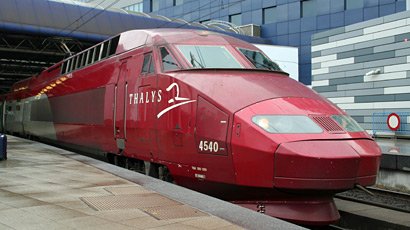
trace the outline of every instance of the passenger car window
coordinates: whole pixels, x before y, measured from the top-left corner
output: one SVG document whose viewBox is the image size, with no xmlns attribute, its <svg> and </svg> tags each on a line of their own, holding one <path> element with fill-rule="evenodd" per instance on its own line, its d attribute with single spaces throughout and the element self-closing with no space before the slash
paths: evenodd
<svg viewBox="0 0 410 230">
<path fill-rule="evenodd" d="M 275 71 L 282 71 L 279 66 L 279 65 L 272 61 L 262 53 L 258 51 L 254 50 L 250 50 L 241 48 L 239 48 L 240 52 L 258 69 L 265 69 Z"/>
<path fill-rule="evenodd" d="M 143 65 L 141 73 L 154 73 L 155 71 L 154 61 L 152 61 L 152 53 L 149 53 L 144 55 Z"/>
<path fill-rule="evenodd" d="M 179 67 L 175 60 L 165 47 L 161 47 L 160 50 L 162 61 L 163 69 L 164 73 L 165 71 L 169 71 L 177 69 L 179 69 Z"/>
</svg>

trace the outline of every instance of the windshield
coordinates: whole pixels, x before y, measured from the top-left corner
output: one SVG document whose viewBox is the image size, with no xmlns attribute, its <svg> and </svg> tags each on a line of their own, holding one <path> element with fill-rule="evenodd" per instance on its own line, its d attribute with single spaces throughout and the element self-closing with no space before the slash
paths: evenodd
<svg viewBox="0 0 410 230">
<path fill-rule="evenodd" d="M 178 45 L 177 47 L 183 55 L 193 68 L 244 68 L 240 64 L 227 49 L 223 46 L 212 46 L 190 45 Z"/>
<path fill-rule="evenodd" d="M 164 72 L 169 71 L 176 70 L 174 69 L 179 69 L 179 67 L 178 65 L 172 56 L 165 47 L 161 47 L 160 50 L 161 57 L 162 61 L 162 68 Z"/>
<path fill-rule="evenodd" d="M 261 69 L 265 69 L 275 71 L 282 71 L 279 66 L 279 65 L 272 61 L 262 53 L 258 51 L 253 50 L 249 50 L 241 48 L 239 48 L 240 51 L 256 68 Z"/>
</svg>

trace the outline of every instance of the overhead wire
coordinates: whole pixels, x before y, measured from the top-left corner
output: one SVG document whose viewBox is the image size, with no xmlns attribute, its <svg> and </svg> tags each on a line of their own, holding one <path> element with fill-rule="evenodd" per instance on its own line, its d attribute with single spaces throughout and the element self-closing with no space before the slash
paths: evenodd
<svg viewBox="0 0 410 230">
<path fill-rule="evenodd" d="M 245 0 L 238 0 L 240 1 L 233 2 L 226 4 L 222 4 L 219 6 L 220 8 L 205 15 L 200 16 L 197 18 L 188 22 L 182 24 L 174 28 L 180 28 L 193 22 L 200 20 L 200 19 L 211 15 L 221 10 L 219 9 L 221 8 L 230 7 L 235 5 L 244 1 Z M 121 0 L 116 0 L 93 16 L 88 19 L 84 22 L 75 28 L 71 30 L 68 34 L 64 34 L 64 36 L 68 36 L 98 16 L 102 13 L 104 12 L 112 6 L 119 2 Z M 75 21 L 73 22 L 68 26 L 63 29 L 64 30 L 83 18 L 84 16 L 93 10 L 107 0 L 104 0 L 101 2 L 93 8 L 91 9 Z M 214 1 L 209 1 L 209 3 L 189 12 L 187 12 L 188 14 L 202 10 L 204 8 L 208 7 L 208 6 L 216 1 L 220 1 L 221 0 L 216 0 Z M 156 28 L 160 28 L 165 26 L 170 23 L 177 23 L 174 21 L 168 21 L 164 23 L 157 26 L 156 27 Z"/>
<path fill-rule="evenodd" d="M 108 0 L 102 0 L 102 1 L 93 7 L 92 7 L 87 11 L 79 17 L 74 21 L 56 33 L 58 34 L 63 31 L 69 28 L 74 24 L 79 21 L 88 14 L 94 10 L 102 4 Z"/>
<path fill-rule="evenodd" d="M 56 34 L 60 36 L 66 36 L 66 37 L 70 35 L 73 31 L 72 29 L 68 34 L 61 35 L 61 31 L 62 32 L 69 28 L 74 24 L 81 20 L 87 15 L 98 8 L 100 5 L 107 1 L 108 0 L 101 0 L 98 4 L 93 7 L 92 7 L 85 12 L 85 13 L 81 15 L 75 20 L 68 25 L 58 31 Z M 45 53 L 41 51 L 40 52 L 35 55 L 41 55 Z M 67 47 L 68 50 L 68 48 L 64 42 L 63 45 L 63 46 Z M 71 55 L 70 49 L 68 54 Z M 42 42 L 44 43 L 47 39 Z M 82 26 L 84 24 L 83 22 Z"/>
<path fill-rule="evenodd" d="M 214 2 L 219 1 L 221 0 L 213 0 L 215 1 L 210 1 L 206 4 L 202 6 L 201 6 L 198 8 L 189 12 L 187 12 L 187 14 L 195 12 L 199 10 L 203 10 L 201 9 L 209 6 Z M 177 23 L 174 21 L 168 21 L 164 23 L 157 26 L 155 27 L 157 28 L 161 28 L 168 24 L 173 23 Z"/>
<path fill-rule="evenodd" d="M 191 20 L 191 22 L 188 22 L 181 25 L 175 28 L 180 28 L 184 26 L 189 24 L 190 23 L 197 21 L 203 17 L 206 17 L 211 15 L 221 10 L 219 9 L 202 16 L 198 16 L 200 17 L 195 20 Z M 221 3 L 220 7 L 226 7 L 224 6 L 230 7 L 235 5 L 239 3 L 241 3 L 245 0 L 241 0 L 233 2 L 223 5 Z M 199 10 L 198 8 L 197 10 Z M 194 12 L 193 10 L 192 12 Z"/>
<path fill-rule="evenodd" d="M 171 27 L 174 28 L 180 28 L 193 22 L 199 21 L 201 19 L 211 15 L 217 12 L 226 7 L 229 7 L 235 5 L 244 1 L 245 0 L 241 0 L 225 4 L 222 3 L 224 1 L 219 0 L 213 0 L 215 1 L 210 1 L 206 4 L 202 6 L 199 6 L 198 8 L 184 14 L 189 14 L 195 12 L 200 11 L 205 8 L 210 6 L 213 3 L 217 1 L 218 1 L 222 2 L 218 7 L 220 8 L 216 10 L 211 12 L 208 14 L 200 16 L 197 18 L 193 20 L 188 21 L 185 23 L 178 23 L 174 21 L 168 21 L 162 24 L 156 26 L 156 28 L 161 28 L 167 25 L 168 24 L 174 23 L 176 24 L 180 24 L 182 25 L 175 27 Z"/>
<path fill-rule="evenodd" d="M 91 17 L 84 21 L 79 25 L 69 31 L 68 33 L 60 34 L 60 36 L 64 36 L 67 37 L 71 35 L 72 33 L 76 31 L 83 26 L 104 12 L 112 6 L 120 1 L 121 0 L 116 0 L 101 10 Z M 99 6 L 107 0 L 104 0 L 102 1 L 94 7 L 89 10 L 84 14 L 79 17 L 79 18 L 63 29 L 58 32 L 59 33 L 63 32 L 64 30 L 68 28 L 75 23 L 80 20 L 87 14 L 94 10 L 96 10 L 98 6 Z M 70 52 L 69 56 L 73 55 Z"/>
<path fill-rule="evenodd" d="M 98 16 L 102 13 L 104 12 L 112 6 L 119 2 L 121 0 L 116 0 L 113 2 L 102 10 L 97 13 L 93 16 L 86 20 L 86 21 L 79 25 L 75 28 L 71 30 L 68 34 L 64 34 L 65 36 L 69 36 L 70 35 L 77 30 Z"/>
</svg>

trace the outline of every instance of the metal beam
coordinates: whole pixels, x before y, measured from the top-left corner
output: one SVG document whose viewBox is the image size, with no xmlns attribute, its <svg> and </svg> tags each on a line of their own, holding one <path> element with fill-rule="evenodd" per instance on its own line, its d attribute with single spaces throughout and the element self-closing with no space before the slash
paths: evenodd
<svg viewBox="0 0 410 230">
<path fill-rule="evenodd" d="M 38 61 L 32 60 L 27 60 L 9 59 L 0 59 L 0 64 L 14 64 L 29 65 L 38 66 L 49 67 L 50 65 L 50 63 Z"/>
<path fill-rule="evenodd" d="M 14 73 L 14 71 L 19 72 L 27 72 L 25 71 L 32 72 L 36 72 L 41 70 L 46 67 L 30 65 L 28 65 L 16 63 L 17 64 L 1 64 L 0 62 L 0 72 L 5 72 L 8 70 L 12 70 Z"/>
<path fill-rule="evenodd" d="M 67 55 L 66 53 L 55 52 L 47 51 L 32 50 L 28 49 L 18 49 L 8 48 L 0 47 L 0 53 L 1 51 L 6 52 L 20 53 L 33 54 L 37 54 L 52 56 L 56 56 L 63 57 Z"/>
<path fill-rule="evenodd" d="M 83 42 L 73 39 L 62 37 L 43 37 L 23 35 L 9 34 L 0 34 L 0 47 L 13 50 L 29 50 L 46 53 L 47 52 L 69 55 L 76 52 L 82 51 L 86 47 L 90 46 L 94 43 L 87 44 Z"/>
<path fill-rule="evenodd" d="M 34 75 L 30 73 L 20 73 L 4 72 L 0 72 L 0 76 L 5 76 L 20 77 L 18 78 L 23 77 L 30 77 Z"/>
<path fill-rule="evenodd" d="M 8 89 L 16 82 L 40 73 L 43 69 L 47 68 L 62 60 L 70 55 L 81 51 L 95 44 L 95 42 L 79 41 L 74 39 L 57 37 L 46 37 L 24 34 L 13 34 L 0 31 L 0 90 L 3 92 Z"/>
</svg>

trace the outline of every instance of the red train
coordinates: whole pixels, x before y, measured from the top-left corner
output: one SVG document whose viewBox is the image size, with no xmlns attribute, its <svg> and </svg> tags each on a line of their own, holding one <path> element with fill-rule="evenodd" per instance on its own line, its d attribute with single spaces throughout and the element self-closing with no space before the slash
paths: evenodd
<svg viewBox="0 0 410 230">
<path fill-rule="evenodd" d="M 352 188 L 356 185 L 368 186 L 375 182 L 381 154 L 378 146 L 356 122 L 333 104 L 305 86 L 293 80 L 253 45 L 231 37 L 207 31 L 168 29 L 136 30 L 122 33 L 58 63 L 38 75 L 15 84 L 10 93 L 1 97 L 2 119 L 0 128 L 13 134 L 50 140 L 75 148 L 105 155 L 117 164 L 212 195 L 269 215 L 304 224 L 328 224 L 339 220 L 339 215 L 332 198 L 335 193 Z"/>
</svg>

